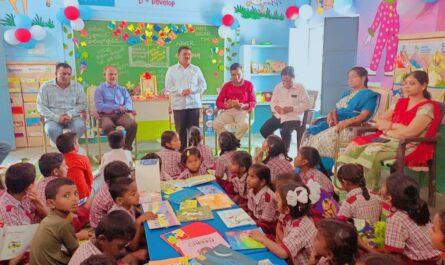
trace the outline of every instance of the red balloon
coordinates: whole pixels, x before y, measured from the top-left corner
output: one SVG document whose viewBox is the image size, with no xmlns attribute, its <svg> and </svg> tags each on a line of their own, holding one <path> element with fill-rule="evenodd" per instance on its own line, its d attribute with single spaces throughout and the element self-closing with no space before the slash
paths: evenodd
<svg viewBox="0 0 445 265">
<path fill-rule="evenodd" d="M 80 16 L 80 12 L 78 8 L 74 6 L 69 6 L 64 9 L 64 13 L 67 19 L 72 21 L 78 19 Z"/>
<path fill-rule="evenodd" d="M 231 14 L 227 14 L 223 16 L 222 21 L 223 25 L 227 26 L 228 27 L 232 26 L 234 22 L 235 19 L 234 18 Z"/>
<path fill-rule="evenodd" d="M 296 6 L 289 6 L 286 11 L 286 17 L 290 20 L 295 20 L 298 16 L 299 12 L 299 8 Z"/>
<path fill-rule="evenodd" d="M 31 39 L 31 34 L 29 30 L 25 28 L 18 28 L 17 30 L 16 28 L 15 35 L 16 38 L 19 42 L 24 43 L 29 42 Z"/>
</svg>

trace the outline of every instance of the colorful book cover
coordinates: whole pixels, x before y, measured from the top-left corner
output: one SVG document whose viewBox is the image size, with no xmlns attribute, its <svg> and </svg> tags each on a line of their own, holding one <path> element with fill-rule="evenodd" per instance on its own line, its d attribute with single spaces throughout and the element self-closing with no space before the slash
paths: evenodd
<svg viewBox="0 0 445 265">
<path fill-rule="evenodd" d="M 256 224 L 254 220 L 242 209 L 241 208 L 237 208 L 235 209 L 231 209 L 217 212 L 221 219 L 228 228 L 232 228 L 237 227 L 248 225 L 254 225 Z"/>
<path fill-rule="evenodd" d="M 213 214 L 210 208 L 206 206 L 202 207 L 201 207 L 186 209 L 181 209 L 176 212 L 178 219 L 182 222 L 195 221 L 213 219 Z"/>
<path fill-rule="evenodd" d="M 229 231 L 225 233 L 225 236 L 228 242 L 233 250 L 241 250 L 254 249 L 265 248 L 265 246 L 261 243 L 251 238 L 249 235 L 250 232 L 256 230 L 257 230 L 261 232 L 263 231 L 259 228 L 255 228 L 257 229 L 253 229 L 238 231 Z"/>
<path fill-rule="evenodd" d="M 205 195 L 209 194 L 222 193 L 223 191 L 218 187 L 214 185 L 210 184 L 202 186 L 195 188 Z"/>
<path fill-rule="evenodd" d="M 176 192 L 170 195 L 169 195 L 168 199 L 169 201 L 174 203 L 179 204 L 183 201 L 195 198 L 201 194 L 198 190 L 192 189 L 183 189 L 183 190 Z"/>
<path fill-rule="evenodd" d="M 8 260 L 16 257 L 23 253 L 27 250 L 30 245 L 39 224 L 31 224 L 33 225 L 10 226 L 6 226 L 0 229 L 0 260 Z"/>
<path fill-rule="evenodd" d="M 198 204 L 197 206 L 197 200 L 185 200 L 181 202 L 180 203 L 180 209 L 183 210 L 188 209 L 192 209 L 197 208 Z"/>
<path fill-rule="evenodd" d="M 159 201 L 161 202 L 143 203 L 142 205 L 144 212 L 150 211 L 157 214 L 157 219 L 147 221 L 148 225 L 150 229 L 155 229 L 169 227 L 177 225 L 181 225 L 173 210 L 169 202 L 167 201 Z"/>
<path fill-rule="evenodd" d="M 206 265 L 232 265 L 236 264 L 243 265 L 257 265 L 258 263 L 257 261 L 250 258 L 238 252 L 231 249 L 224 245 L 220 245 L 208 251 L 202 256 L 198 257 L 201 264 Z"/>
<path fill-rule="evenodd" d="M 210 194 L 197 197 L 197 199 L 201 206 L 207 206 L 211 208 L 209 209 L 215 210 L 229 208 L 231 208 L 234 203 L 233 202 L 225 193 L 218 193 L 214 194 Z"/>
<path fill-rule="evenodd" d="M 140 192 L 140 197 L 139 201 L 141 204 L 144 203 L 149 203 L 162 201 L 162 198 L 161 193 L 153 192 Z"/>
<path fill-rule="evenodd" d="M 183 189 L 183 188 L 172 186 L 165 186 L 162 188 L 162 192 L 166 195 L 169 195 L 179 191 Z"/>
<path fill-rule="evenodd" d="M 169 181 L 169 184 L 174 186 L 184 188 L 188 187 L 192 187 L 198 185 L 210 182 L 215 180 L 215 176 L 208 174 L 206 175 L 195 176 L 187 179 L 179 180 L 177 180 Z"/>
<path fill-rule="evenodd" d="M 181 241 L 177 243 L 178 248 L 180 249 L 184 256 L 192 258 L 198 257 L 205 254 L 209 249 L 212 249 L 219 245 L 224 245 L 222 246 L 231 247 L 218 232 L 215 232 L 210 234 L 197 237 Z"/>
<path fill-rule="evenodd" d="M 189 263 L 187 257 L 181 257 L 177 258 L 172 258 L 163 260 L 155 261 L 151 261 L 147 264 L 150 265 L 189 265 Z"/>
</svg>

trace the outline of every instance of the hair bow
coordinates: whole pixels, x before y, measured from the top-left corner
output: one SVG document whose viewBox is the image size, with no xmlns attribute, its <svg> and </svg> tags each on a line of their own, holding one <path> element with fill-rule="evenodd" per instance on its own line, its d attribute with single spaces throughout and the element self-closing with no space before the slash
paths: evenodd
<svg viewBox="0 0 445 265">
<path fill-rule="evenodd" d="M 321 185 L 317 182 L 313 181 L 315 180 L 310 179 L 307 184 L 307 186 L 310 192 L 309 196 L 309 200 L 310 198 L 312 204 L 313 204 L 317 203 L 320 198 L 321 190 Z"/>
<path fill-rule="evenodd" d="M 297 206 L 298 202 L 305 204 L 308 202 L 308 194 L 307 190 L 303 187 L 297 187 L 296 189 L 292 191 L 293 190 L 288 191 L 287 195 L 286 196 L 286 200 L 288 204 L 289 205 L 294 207 Z"/>
</svg>

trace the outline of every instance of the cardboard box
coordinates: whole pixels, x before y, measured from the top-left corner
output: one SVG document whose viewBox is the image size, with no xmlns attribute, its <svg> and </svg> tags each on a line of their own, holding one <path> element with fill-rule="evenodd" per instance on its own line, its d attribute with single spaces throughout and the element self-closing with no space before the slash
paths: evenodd
<svg viewBox="0 0 445 265">
<path fill-rule="evenodd" d="M 43 137 L 27 137 L 28 145 L 28 147 L 34 147 L 43 146 Z"/>
</svg>

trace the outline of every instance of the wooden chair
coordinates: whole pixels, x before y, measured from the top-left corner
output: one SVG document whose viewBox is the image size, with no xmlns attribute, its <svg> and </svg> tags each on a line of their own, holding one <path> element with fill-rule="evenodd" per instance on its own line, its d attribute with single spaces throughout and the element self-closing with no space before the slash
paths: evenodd
<svg viewBox="0 0 445 265">
<path fill-rule="evenodd" d="M 297 150 L 299 149 L 301 142 L 301 141 L 306 130 L 311 123 L 315 112 L 315 108 L 316 102 L 318 95 L 318 91 L 313 90 L 309 90 L 307 91 L 309 98 L 309 100 L 311 105 L 311 109 L 306 110 L 303 115 L 303 119 L 301 121 L 300 126 L 296 129 L 297 135 Z"/>
</svg>

